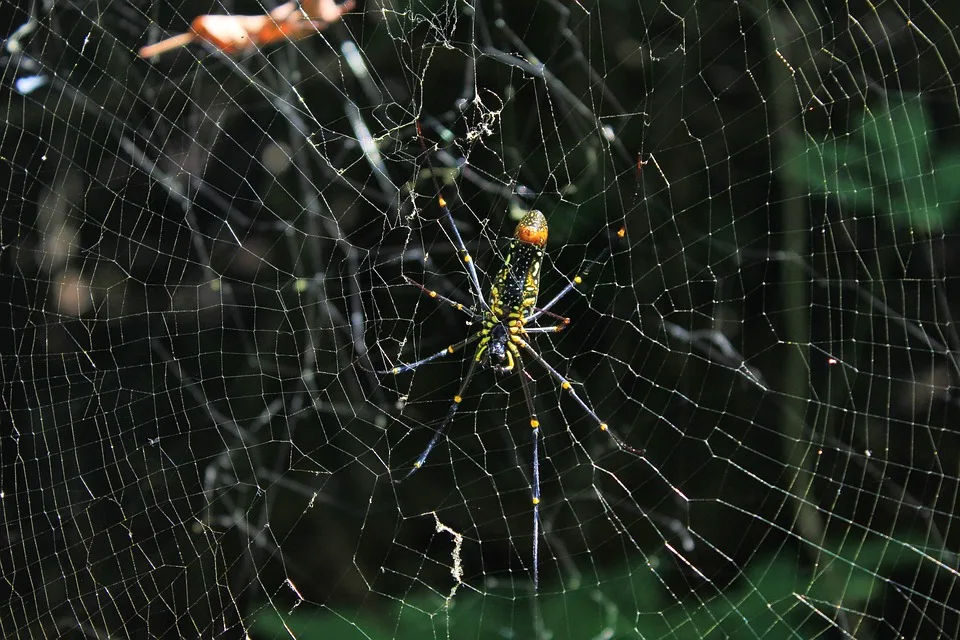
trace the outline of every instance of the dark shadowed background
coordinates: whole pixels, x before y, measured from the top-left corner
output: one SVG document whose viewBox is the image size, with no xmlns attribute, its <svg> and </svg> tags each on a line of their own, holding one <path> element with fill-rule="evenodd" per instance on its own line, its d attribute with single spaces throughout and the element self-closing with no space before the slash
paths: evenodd
<svg viewBox="0 0 960 640">
<path fill-rule="evenodd" d="M 368 0 L 314 36 L 229 56 L 202 42 L 146 60 L 138 48 L 186 30 L 198 14 L 264 14 L 276 2 L 0 1 L 3 133 L 0 139 L 0 515 L 0 633 L 3 637 L 148 638 L 952 638 L 960 633 L 956 505 L 960 483 L 960 343 L 953 317 L 960 311 L 960 94 L 960 4 L 949 2 L 634 0 L 512 2 Z M 473 349 L 397 376 L 374 373 L 428 356 L 478 330 L 467 317 L 404 281 L 405 275 L 460 303 L 479 309 L 436 195 L 439 185 L 487 292 L 520 214 L 538 207 L 551 224 L 539 299 L 547 301 L 588 264 L 583 284 L 551 310 L 572 320 L 564 332 L 531 337 L 538 351 L 635 452 L 620 449 L 536 362 L 526 364 L 542 429 L 540 593 L 533 592 L 532 443 L 520 378 L 480 371 L 423 470 L 397 485 L 441 423 L 469 365 Z"/>
</svg>

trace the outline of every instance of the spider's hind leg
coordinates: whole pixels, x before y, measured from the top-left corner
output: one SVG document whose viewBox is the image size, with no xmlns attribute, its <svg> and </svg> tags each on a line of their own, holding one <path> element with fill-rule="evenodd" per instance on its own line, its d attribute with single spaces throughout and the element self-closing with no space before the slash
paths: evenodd
<svg viewBox="0 0 960 640">
<path fill-rule="evenodd" d="M 427 446 L 417 459 L 408 473 L 402 478 L 395 482 L 401 482 L 411 476 L 422 467 L 430 453 L 435 446 L 446 429 L 453 420 L 465 393 L 476 372 L 479 358 L 473 358 L 469 369 L 467 375 L 454 398 L 443 421 L 432 437 Z"/>
</svg>

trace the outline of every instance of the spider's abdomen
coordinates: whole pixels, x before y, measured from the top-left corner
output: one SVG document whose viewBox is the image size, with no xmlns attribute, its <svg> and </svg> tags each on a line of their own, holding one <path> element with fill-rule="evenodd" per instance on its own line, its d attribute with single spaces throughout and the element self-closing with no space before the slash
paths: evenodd
<svg viewBox="0 0 960 640">
<path fill-rule="evenodd" d="M 540 269 L 547 240 L 548 230 L 546 218 L 540 211 L 532 210 L 523 217 L 517 227 L 504 260 L 504 266 L 494 279 L 491 289 L 491 307 L 498 320 L 512 324 L 519 323 L 525 315 L 529 315 L 535 306 L 539 290 Z"/>
</svg>

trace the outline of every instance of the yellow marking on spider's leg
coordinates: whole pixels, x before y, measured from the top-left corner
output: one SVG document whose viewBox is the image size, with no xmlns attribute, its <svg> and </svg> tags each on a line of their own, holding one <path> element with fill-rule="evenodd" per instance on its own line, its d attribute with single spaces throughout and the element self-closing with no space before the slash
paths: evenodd
<svg viewBox="0 0 960 640">
<path fill-rule="evenodd" d="M 434 298 L 436 298 L 438 295 L 436 291 L 428 291 L 428 293 L 429 297 Z"/>
<path fill-rule="evenodd" d="M 535 429 L 539 428 L 540 424 L 539 420 L 535 418 L 531 418 L 530 422 L 530 426 L 534 429 Z"/>
<path fill-rule="evenodd" d="M 540 503 L 540 499 L 535 497 L 532 499 L 532 503 L 533 505 L 537 505 Z"/>
<path fill-rule="evenodd" d="M 400 373 L 401 368 L 400 367 L 396 367 L 391 370 L 392 375 L 393 374 L 396 375 Z"/>
<path fill-rule="evenodd" d="M 626 233 L 626 231 L 625 227 L 621 227 L 616 233 L 616 235 L 620 238 L 621 238 L 625 237 Z"/>
<path fill-rule="evenodd" d="M 455 395 L 453 399 L 454 403 L 457 404 L 461 403 L 462 401 L 462 397 L 459 395 Z"/>
<path fill-rule="evenodd" d="M 487 349 L 488 344 L 482 341 L 476 352 L 474 358 L 476 362 L 480 362 L 483 360 L 483 356 Z"/>
<path fill-rule="evenodd" d="M 572 390 L 572 386 L 570 382 L 566 380 L 561 381 L 561 386 L 564 390 L 568 390 L 568 391 Z"/>
<path fill-rule="evenodd" d="M 472 257 L 468 254 L 465 254 L 463 258 L 463 260 L 465 263 L 469 263 L 472 261 Z"/>
<path fill-rule="evenodd" d="M 421 468 L 422 464 L 422 463 L 418 461 L 419 462 L 415 462 L 413 466 L 414 469 L 418 469 Z"/>
<path fill-rule="evenodd" d="M 447 347 L 447 352 L 451 354 L 454 353 L 455 350 L 453 345 L 451 345 Z"/>
<path fill-rule="evenodd" d="M 578 285 L 582 284 L 582 280 L 581 276 L 578 275 L 574 277 L 574 282 L 577 286 Z"/>
<path fill-rule="evenodd" d="M 447 207 L 447 202 L 442 196 L 438 196 L 438 201 L 440 206 L 443 207 Z"/>
<path fill-rule="evenodd" d="M 607 423 L 602 423 L 598 426 L 600 430 L 605 432 L 608 431 L 609 427 L 608 427 Z"/>
</svg>

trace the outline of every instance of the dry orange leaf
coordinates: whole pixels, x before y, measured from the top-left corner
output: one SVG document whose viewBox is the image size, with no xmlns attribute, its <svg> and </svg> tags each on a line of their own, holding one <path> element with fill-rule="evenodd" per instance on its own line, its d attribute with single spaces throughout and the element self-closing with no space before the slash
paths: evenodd
<svg viewBox="0 0 960 640">
<path fill-rule="evenodd" d="M 334 0 L 304 0 L 299 6 L 293 1 L 282 4 L 267 14 L 261 15 L 200 15 L 192 21 L 190 32 L 171 37 L 144 47 L 139 52 L 140 57 L 147 58 L 167 52 L 198 40 L 205 42 L 229 55 L 240 53 L 280 41 L 301 39 L 326 28 L 330 24 L 340 19 L 343 14 L 352 10 L 356 0 L 348 0 L 339 6 Z"/>
</svg>

